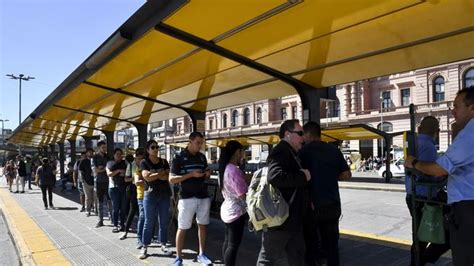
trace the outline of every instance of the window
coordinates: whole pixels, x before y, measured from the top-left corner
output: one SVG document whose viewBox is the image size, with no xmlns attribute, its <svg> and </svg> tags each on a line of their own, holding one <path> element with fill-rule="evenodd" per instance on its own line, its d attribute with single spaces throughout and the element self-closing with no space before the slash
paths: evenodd
<svg viewBox="0 0 474 266">
<path fill-rule="evenodd" d="M 249 108 L 245 108 L 244 111 L 244 117 L 243 117 L 244 119 L 243 124 L 245 125 L 249 125 L 250 123 L 250 110 Z"/>
<path fill-rule="evenodd" d="M 262 110 L 260 107 L 257 109 L 256 118 L 256 123 L 258 124 L 262 123 Z"/>
<path fill-rule="evenodd" d="M 222 128 L 227 128 L 227 114 L 224 113 L 223 115 L 222 122 Z"/>
<path fill-rule="evenodd" d="M 464 87 L 465 88 L 474 88 L 474 68 L 471 68 L 465 73 L 463 81 Z"/>
<path fill-rule="evenodd" d="M 292 106 L 292 119 L 297 119 L 297 106 Z"/>
<path fill-rule="evenodd" d="M 212 130 L 213 128 L 213 119 L 209 119 L 209 130 Z"/>
<path fill-rule="evenodd" d="M 406 89 L 402 89 L 401 92 L 401 106 L 408 106 L 410 103 L 410 89 L 408 88 Z"/>
<path fill-rule="evenodd" d="M 383 109 L 387 109 L 391 108 L 391 95 L 390 91 L 383 91 L 382 94 L 382 107 Z"/>
<path fill-rule="evenodd" d="M 436 78 L 433 83 L 433 102 L 437 102 L 444 101 L 444 90 L 445 92 L 444 86 L 445 82 L 443 77 L 440 76 Z"/>
<path fill-rule="evenodd" d="M 234 127 L 238 125 L 238 120 L 239 114 L 237 110 L 234 110 L 232 113 L 231 126 Z"/>
<path fill-rule="evenodd" d="M 340 115 L 340 105 L 338 100 L 334 100 L 336 101 L 330 101 L 326 102 L 328 110 L 327 111 L 328 118 L 333 117 L 339 117 Z"/>
<path fill-rule="evenodd" d="M 287 113 L 286 108 L 281 108 L 280 113 L 281 120 L 286 120 L 287 118 Z"/>
</svg>

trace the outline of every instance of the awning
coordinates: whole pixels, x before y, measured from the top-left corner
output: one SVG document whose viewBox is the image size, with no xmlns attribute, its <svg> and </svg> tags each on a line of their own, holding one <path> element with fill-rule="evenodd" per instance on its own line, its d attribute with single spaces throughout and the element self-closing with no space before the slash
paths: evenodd
<svg viewBox="0 0 474 266">
<path fill-rule="evenodd" d="M 349 140 L 369 140 L 386 138 L 391 136 L 392 134 L 376 129 L 364 124 L 356 124 L 354 125 L 340 126 L 336 127 L 324 128 L 321 131 L 321 140 L 325 142 L 331 142 Z M 276 145 L 280 140 L 277 132 L 270 132 L 268 133 L 243 135 L 241 136 L 235 136 L 212 138 L 206 138 L 205 141 L 206 145 L 218 147 L 224 147 L 229 140 L 238 140 L 243 146 L 258 145 Z M 165 144 L 183 148 L 187 146 L 188 141 L 181 141 L 167 140 Z"/>
<path fill-rule="evenodd" d="M 115 32 L 50 95 L 35 110 L 12 134 L 9 143 L 37 146 L 60 142 L 82 135 L 91 136 L 103 131 L 114 131 L 140 124 L 148 124 L 197 112 L 203 112 L 244 103 L 296 94 L 298 85 L 306 85 L 315 89 L 368 78 L 417 69 L 474 57 L 474 0 L 385 0 L 336 0 L 330 1 L 314 0 L 298 1 L 268 0 L 264 1 L 234 0 L 219 1 L 197 0 L 170 0 L 166 1 L 148 1 Z"/>
</svg>

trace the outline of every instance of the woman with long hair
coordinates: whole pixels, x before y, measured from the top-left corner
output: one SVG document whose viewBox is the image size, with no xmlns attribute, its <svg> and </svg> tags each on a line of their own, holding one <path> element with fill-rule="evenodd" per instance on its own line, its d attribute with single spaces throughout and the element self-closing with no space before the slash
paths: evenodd
<svg viewBox="0 0 474 266">
<path fill-rule="evenodd" d="M 169 176 L 170 168 L 169 163 L 158 155 L 159 147 L 155 140 L 151 140 L 147 142 L 146 148 L 148 155 L 141 163 L 141 170 L 142 176 L 145 181 L 145 192 L 143 202 L 143 206 L 145 215 L 145 219 L 143 231 L 142 242 L 143 246 L 141 250 L 140 259 L 145 259 L 147 256 L 147 246 L 150 245 L 155 226 L 155 225 L 159 219 L 159 241 L 161 245 L 162 252 L 167 256 L 171 256 L 172 252 L 165 246 L 168 239 L 168 229 L 171 189 L 169 183 Z"/>
<path fill-rule="evenodd" d="M 13 182 L 16 177 L 16 170 L 14 164 L 15 163 L 11 160 L 6 163 L 4 170 L 5 175 L 7 179 L 7 182 L 9 187 L 9 191 L 13 193 L 12 188 Z"/>
<path fill-rule="evenodd" d="M 246 210 L 245 198 L 248 188 L 244 174 L 238 165 L 243 157 L 243 146 L 237 141 L 231 139 L 221 151 L 219 162 L 219 184 L 224 200 L 221 206 L 220 213 L 221 218 L 225 224 L 225 238 L 222 250 L 225 265 L 236 265 L 236 255 L 242 239 L 245 223 L 248 217 Z"/>
</svg>

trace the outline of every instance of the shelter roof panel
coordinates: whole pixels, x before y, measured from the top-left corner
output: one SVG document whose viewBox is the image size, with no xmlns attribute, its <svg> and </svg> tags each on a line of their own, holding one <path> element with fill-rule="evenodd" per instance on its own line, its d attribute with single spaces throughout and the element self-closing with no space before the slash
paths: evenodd
<svg viewBox="0 0 474 266">
<path fill-rule="evenodd" d="M 255 101 L 266 99 L 268 99 L 270 94 L 274 98 L 290 95 L 296 93 L 293 87 L 278 80 L 271 82 L 265 83 L 227 93 L 228 94 L 216 94 L 207 98 L 200 100 L 200 97 L 196 97 L 197 100 L 185 105 L 184 106 L 203 111 L 208 110 L 212 110 Z"/>
<path fill-rule="evenodd" d="M 96 102 L 101 100 L 112 94 L 111 92 L 92 86 L 82 83 L 66 95 L 60 100 L 55 104 L 75 109 L 79 109 L 83 108 L 88 105 L 92 105 Z"/>
<path fill-rule="evenodd" d="M 361 1 L 345 0 L 331 1 L 307 0 L 297 4 L 286 11 L 275 15 L 236 34 L 219 42 L 219 44 L 233 51 L 253 59 L 257 59 L 316 38 L 330 34 L 379 17 L 421 2 L 420 0 L 395 0 L 383 1 L 373 0 Z"/>
<path fill-rule="evenodd" d="M 226 0 L 225 2 L 204 0 L 192 0 L 174 14 L 165 20 L 165 23 L 193 34 L 205 39 L 210 40 L 227 32 L 232 29 L 244 24 L 269 11 L 287 3 L 289 1 L 281 0 L 268 0 L 264 1 L 244 0 Z"/>
<path fill-rule="evenodd" d="M 150 29 L 140 40 L 134 43 L 127 49 L 121 53 L 94 74 L 88 80 L 95 83 L 114 88 L 120 88 L 125 86 L 132 81 L 140 79 L 168 65 L 181 56 L 188 54 L 197 49 L 197 47 L 191 45 Z"/>
<path fill-rule="evenodd" d="M 452 50 L 452 45 L 472 42 L 472 37 L 459 31 L 473 31 L 474 23 L 472 16 L 474 9 L 472 5 L 466 7 L 466 1 L 440 1 L 435 4 L 429 2 L 417 3 L 421 1 L 365 1 L 361 7 L 362 2 L 348 1 L 357 6 L 356 12 L 341 14 L 337 12 L 349 12 L 341 5 L 329 4 L 325 6 L 318 1 L 307 1 L 290 9 L 294 12 L 283 12 L 222 41 L 220 45 L 255 59 L 259 62 L 286 73 L 303 73 L 315 70 L 317 74 L 302 80 L 316 87 L 328 86 L 356 80 L 419 68 L 464 59 L 468 56 L 474 58 L 474 52 L 466 46 L 454 53 L 448 52 L 442 57 L 438 56 L 441 51 Z M 367 60 L 369 67 L 375 64 L 385 64 L 385 69 L 371 67 L 363 68 L 349 62 Z M 286 40 L 285 26 L 300 31 L 289 35 L 294 43 L 290 45 Z M 315 12 L 323 11 L 327 8 L 339 10 L 331 10 L 316 19 L 311 19 Z M 327 68 L 336 68 L 340 64 L 344 64 L 344 70 L 333 74 Z M 263 31 L 271 25 L 281 30 L 268 34 Z M 285 43 L 280 50 L 273 48 L 270 42 L 277 44 Z M 265 47 L 270 50 L 254 52 L 260 47 Z M 420 57 L 417 50 L 422 50 L 425 54 Z M 432 18 L 447 17 L 447 21 Z M 431 27 L 419 27 L 427 24 Z M 453 41 L 442 41 L 446 38 Z"/>
<path fill-rule="evenodd" d="M 237 63 L 207 51 L 203 50 L 176 62 L 172 65 L 169 66 L 142 79 L 135 82 L 124 88 L 127 91 L 149 97 L 155 97 L 159 95 L 190 84 L 201 81 L 216 74 L 221 71 L 237 66 Z"/>
<path fill-rule="evenodd" d="M 150 112 L 140 114 L 139 116 L 131 117 L 128 119 L 134 120 L 138 123 L 146 124 L 147 123 L 153 123 L 178 117 L 182 117 L 188 115 L 183 110 L 176 108 L 166 108 L 162 109 L 160 108 L 156 108 L 160 105 L 156 105 L 152 111 Z"/>
<path fill-rule="evenodd" d="M 464 44 L 474 42 L 474 31 L 442 39 L 429 43 L 421 44 L 409 47 L 402 50 L 397 50 L 383 54 L 360 59 L 349 62 L 317 69 L 303 74 L 301 80 L 313 84 L 321 84 L 321 86 L 328 86 L 332 84 L 344 83 L 359 80 L 370 77 L 375 77 L 393 73 L 401 72 L 434 65 L 444 63 L 466 59 L 467 54 L 470 58 L 474 58 L 474 50 Z"/>
</svg>

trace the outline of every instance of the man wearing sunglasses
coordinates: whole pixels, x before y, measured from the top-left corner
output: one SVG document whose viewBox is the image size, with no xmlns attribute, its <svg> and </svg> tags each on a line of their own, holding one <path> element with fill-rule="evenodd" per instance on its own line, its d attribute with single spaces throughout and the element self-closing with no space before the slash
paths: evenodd
<svg viewBox="0 0 474 266">
<path fill-rule="evenodd" d="M 262 233 L 262 244 L 257 265 L 304 265 L 304 252 L 305 248 L 302 230 L 303 226 L 303 214 L 306 208 L 307 203 L 305 199 L 305 187 L 307 183 L 311 178 L 309 171 L 301 167 L 297 154 L 304 142 L 303 135 L 303 129 L 297 120 L 287 120 L 282 123 L 279 131 L 280 143 L 273 148 L 267 159 L 268 171 L 267 177 L 270 184 L 279 190 L 289 206 L 289 215 L 286 221 L 281 226 L 269 228 L 268 231 Z"/>
</svg>

